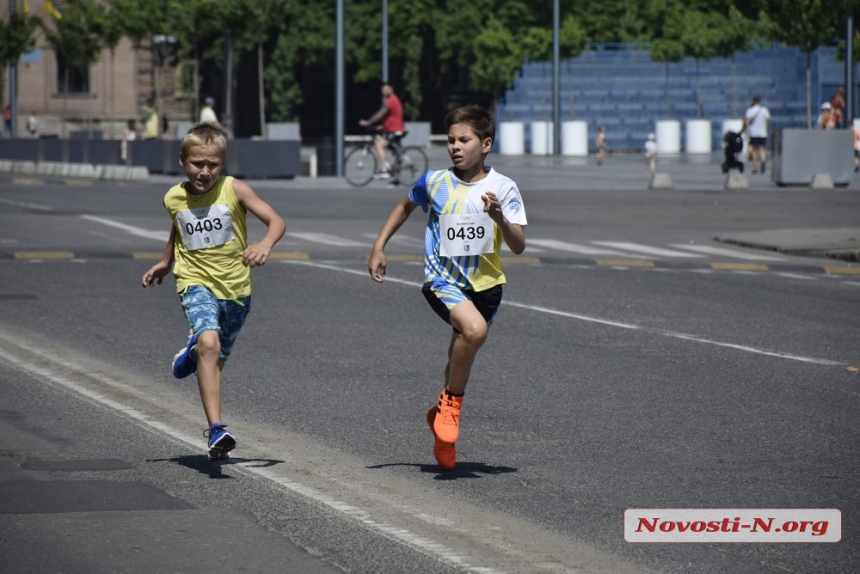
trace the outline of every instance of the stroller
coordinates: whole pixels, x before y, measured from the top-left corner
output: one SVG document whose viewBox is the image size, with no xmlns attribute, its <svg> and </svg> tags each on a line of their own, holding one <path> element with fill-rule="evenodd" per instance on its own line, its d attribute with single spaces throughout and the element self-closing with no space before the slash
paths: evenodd
<svg viewBox="0 0 860 574">
<path fill-rule="evenodd" d="M 743 140 L 740 132 L 727 131 L 724 136 L 724 161 L 721 165 L 722 172 L 727 174 L 730 169 L 737 168 L 742 174 L 744 169 L 744 164 L 737 159 L 736 155 L 742 151 L 743 147 Z"/>
</svg>

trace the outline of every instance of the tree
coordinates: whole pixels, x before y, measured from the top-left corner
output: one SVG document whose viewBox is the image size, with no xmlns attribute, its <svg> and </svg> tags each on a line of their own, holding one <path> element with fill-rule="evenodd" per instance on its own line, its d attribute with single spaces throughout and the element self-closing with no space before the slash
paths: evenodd
<svg viewBox="0 0 860 574">
<path fill-rule="evenodd" d="M 856 0 L 766 0 L 767 13 L 762 15 L 763 20 L 773 38 L 799 48 L 806 57 L 806 81 L 807 125 L 808 129 L 812 129 L 812 119 L 811 62 L 812 54 L 818 47 L 832 42 L 842 36 L 845 15 L 856 12 L 860 3 Z"/>
<path fill-rule="evenodd" d="M 302 84 L 303 73 L 313 77 L 316 82 L 331 82 L 335 79 L 333 71 L 335 40 L 334 9 L 333 3 L 312 2 L 305 5 L 289 1 L 273 32 L 274 41 L 270 43 L 270 61 L 265 67 L 264 75 L 268 89 L 266 104 L 272 120 L 281 122 L 298 120 L 299 107 L 305 102 Z M 351 12 L 349 22 L 353 22 Z"/>
<path fill-rule="evenodd" d="M 67 94 L 70 89 L 70 71 L 74 69 L 88 79 L 90 67 L 99 60 L 103 49 L 104 21 L 102 8 L 93 0 L 79 0 L 66 5 L 61 19 L 52 18 L 48 19 L 53 26 L 42 20 L 41 26 L 48 42 L 58 56 L 63 58 L 65 64 L 64 75 L 60 91 Z M 67 112 L 67 98 L 64 98 L 64 116 Z M 65 136 L 65 122 L 62 135 Z"/>
<path fill-rule="evenodd" d="M 664 63 L 664 93 L 665 117 L 669 118 L 671 114 L 671 107 L 669 91 L 669 64 L 680 62 L 684 57 L 684 50 L 681 41 L 681 37 L 683 30 L 683 5 L 677 0 L 651 1 L 646 7 L 643 16 L 648 23 L 648 27 L 651 35 L 649 47 L 652 60 Z"/>
<path fill-rule="evenodd" d="M 116 119 L 115 92 L 114 78 L 115 52 L 118 45 L 127 34 L 127 22 L 138 21 L 144 17 L 144 7 L 140 4 L 131 0 L 109 0 L 102 8 L 101 19 L 102 41 L 104 45 L 110 52 L 111 81 L 110 86 L 111 134 L 113 139 Z"/>
<path fill-rule="evenodd" d="M 680 36 L 680 42 L 684 55 L 693 58 L 695 62 L 695 81 L 696 117 L 701 119 L 701 101 L 699 81 L 699 64 L 701 60 L 708 60 L 719 55 L 721 43 L 726 34 L 727 19 L 720 14 L 713 12 L 706 13 L 698 10 L 689 10 L 684 13 L 682 29 Z"/>
<path fill-rule="evenodd" d="M 472 83 L 477 89 L 489 92 L 493 95 L 494 102 L 507 89 L 513 80 L 517 71 L 523 64 L 523 54 L 520 46 L 509 29 L 495 17 L 491 16 L 487 25 L 476 37 L 474 43 L 474 59 L 470 69 Z"/>
<path fill-rule="evenodd" d="M 3 69 L 18 62 L 22 55 L 34 46 L 34 33 L 40 23 L 38 18 L 22 11 L 16 11 L 14 14 L 10 13 L 8 20 L 0 20 L 0 63 Z M 0 72 L 0 104 L 6 105 L 2 100 L 2 94 L 6 94 L 4 83 L 5 75 Z"/>
</svg>

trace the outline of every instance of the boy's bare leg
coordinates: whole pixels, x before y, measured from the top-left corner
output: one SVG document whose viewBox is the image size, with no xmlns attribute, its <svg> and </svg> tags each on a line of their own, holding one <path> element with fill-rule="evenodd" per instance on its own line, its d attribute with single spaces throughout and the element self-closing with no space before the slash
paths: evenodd
<svg viewBox="0 0 860 574">
<path fill-rule="evenodd" d="M 488 333 L 488 326 L 486 321 L 471 301 L 464 301 L 454 307 L 450 315 L 451 323 L 460 333 L 454 332 L 449 346 L 448 361 L 445 372 L 446 389 L 455 395 L 463 395 L 477 353 L 486 340 Z"/>
<path fill-rule="evenodd" d="M 198 340 L 196 348 L 197 360 L 197 371 L 198 385 L 203 406 L 210 426 L 214 423 L 221 422 L 221 370 L 224 364 L 220 359 L 220 343 L 217 331 L 208 331 L 201 334 Z"/>
</svg>

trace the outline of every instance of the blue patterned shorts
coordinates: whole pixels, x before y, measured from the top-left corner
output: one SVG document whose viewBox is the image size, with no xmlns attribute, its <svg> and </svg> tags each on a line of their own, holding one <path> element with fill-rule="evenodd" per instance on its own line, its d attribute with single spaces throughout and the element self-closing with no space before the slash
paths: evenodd
<svg viewBox="0 0 860 574">
<path fill-rule="evenodd" d="M 200 286 L 190 286 L 179 294 L 181 303 L 186 317 L 194 335 L 199 338 L 202 333 L 213 330 L 218 332 L 221 349 L 220 358 L 226 362 L 237 337 L 251 308 L 251 296 L 245 297 L 234 300 L 219 300 L 207 288 Z"/>
</svg>

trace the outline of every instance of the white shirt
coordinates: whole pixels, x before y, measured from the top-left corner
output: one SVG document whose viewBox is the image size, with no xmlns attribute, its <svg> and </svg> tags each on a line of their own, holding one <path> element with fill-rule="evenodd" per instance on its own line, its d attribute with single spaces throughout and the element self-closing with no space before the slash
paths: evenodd
<svg viewBox="0 0 860 574">
<path fill-rule="evenodd" d="M 652 140 L 648 140 L 645 144 L 645 153 L 647 157 L 652 157 L 656 155 L 658 150 L 656 142 Z"/>
<path fill-rule="evenodd" d="M 768 137 L 767 128 L 770 117 L 769 109 L 759 104 L 750 107 L 746 112 L 744 117 L 750 121 L 748 130 L 750 137 L 764 138 Z"/>
<path fill-rule="evenodd" d="M 208 106 L 206 106 L 201 109 L 200 114 L 200 123 L 205 124 L 213 124 L 218 122 L 217 116 L 212 108 Z"/>
</svg>

